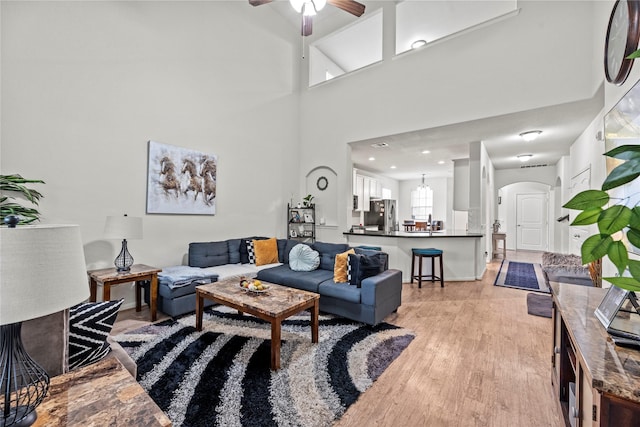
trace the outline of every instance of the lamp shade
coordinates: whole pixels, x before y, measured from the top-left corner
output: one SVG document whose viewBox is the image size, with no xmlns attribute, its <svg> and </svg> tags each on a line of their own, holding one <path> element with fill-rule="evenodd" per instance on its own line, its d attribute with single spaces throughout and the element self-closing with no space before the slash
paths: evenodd
<svg viewBox="0 0 640 427">
<path fill-rule="evenodd" d="M 40 317 L 66 309 L 89 298 L 89 292 L 85 259 L 79 226 L 75 225 L 38 225 L 36 226 L 20 226 L 16 228 L 0 227 L 0 325 L 6 325 Z"/>
<path fill-rule="evenodd" d="M 122 216 L 107 216 L 104 233 L 106 238 L 115 239 L 142 239 L 142 218 L 138 217 L 130 217 L 126 215 Z"/>
</svg>

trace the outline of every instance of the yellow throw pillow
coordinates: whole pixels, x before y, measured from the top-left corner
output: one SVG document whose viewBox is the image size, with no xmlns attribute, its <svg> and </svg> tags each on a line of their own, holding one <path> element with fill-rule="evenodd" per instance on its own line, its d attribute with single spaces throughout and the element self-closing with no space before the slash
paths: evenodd
<svg viewBox="0 0 640 427">
<path fill-rule="evenodd" d="M 353 249 L 349 249 L 349 250 L 343 253 L 338 254 L 335 256 L 334 273 L 334 282 L 339 283 L 344 283 L 348 282 L 348 254 L 355 254 L 355 251 Z"/>
<path fill-rule="evenodd" d="M 279 263 L 278 257 L 278 253 L 277 242 L 276 238 L 272 238 L 264 240 L 253 240 L 254 251 L 255 255 L 255 265 L 258 266 L 275 263 Z"/>
</svg>

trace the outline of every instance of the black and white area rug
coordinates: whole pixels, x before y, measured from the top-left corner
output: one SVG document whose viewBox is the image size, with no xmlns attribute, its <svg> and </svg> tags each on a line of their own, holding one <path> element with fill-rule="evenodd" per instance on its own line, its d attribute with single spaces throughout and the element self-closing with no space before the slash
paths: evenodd
<svg viewBox="0 0 640 427">
<path fill-rule="evenodd" d="M 202 333 L 195 331 L 195 315 L 169 320 L 114 337 L 137 363 L 139 383 L 176 426 L 330 426 L 359 398 L 411 342 L 415 336 L 411 331 L 385 323 L 373 327 L 336 317 L 320 315 L 319 343 L 312 344 L 308 312 L 282 321 L 281 370 L 270 371 L 270 324 L 252 316 L 239 316 L 236 311 L 218 305 L 205 311 Z"/>
<path fill-rule="evenodd" d="M 538 292 L 549 293 L 550 290 L 546 282 L 544 274 L 541 265 L 536 263 L 528 263 L 503 260 L 498 274 L 493 285 Z"/>
</svg>

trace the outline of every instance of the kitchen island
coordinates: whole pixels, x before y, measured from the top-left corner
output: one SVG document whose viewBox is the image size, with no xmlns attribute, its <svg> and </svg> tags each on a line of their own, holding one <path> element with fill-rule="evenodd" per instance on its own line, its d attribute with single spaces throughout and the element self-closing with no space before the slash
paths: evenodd
<svg viewBox="0 0 640 427">
<path fill-rule="evenodd" d="M 412 248 L 435 248 L 443 250 L 444 274 L 445 281 L 469 281 L 481 279 L 486 267 L 483 245 L 483 234 L 468 232 L 464 230 L 443 230 L 430 232 L 409 232 L 401 231 L 386 233 L 379 231 L 371 231 L 357 230 L 343 233 L 350 246 L 378 246 L 389 255 L 389 268 L 400 269 L 403 274 L 403 282 L 410 281 L 411 273 Z M 423 270 L 429 274 L 431 267 L 431 263 L 424 263 Z"/>
</svg>

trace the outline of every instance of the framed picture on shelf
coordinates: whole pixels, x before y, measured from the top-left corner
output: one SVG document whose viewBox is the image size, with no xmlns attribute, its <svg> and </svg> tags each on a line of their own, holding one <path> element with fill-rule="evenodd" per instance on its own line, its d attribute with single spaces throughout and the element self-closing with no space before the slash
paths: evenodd
<svg viewBox="0 0 640 427">
<path fill-rule="evenodd" d="M 291 210 L 290 213 L 291 218 L 290 221 L 293 222 L 301 222 L 301 218 L 300 214 L 298 210 Z"/>
<path fill-rule="evenodd" d="M 310 230 L 306 230 L 303 232 L 303 236 L 306 237 L 313 237 L 313 232 Z"/>
<path fill-rule="evenodd" d="M 295 238 L 298 237 L 296 230 L 292 229 L 291 229 L 289 234 L 291 238 Z"/>
<path fill-rule="evenodd" d="M 304 222 L 308 223 L 312 223 L 314 222 L 313 217 L 311 213 L 304 213 Z"/>
</svg>

